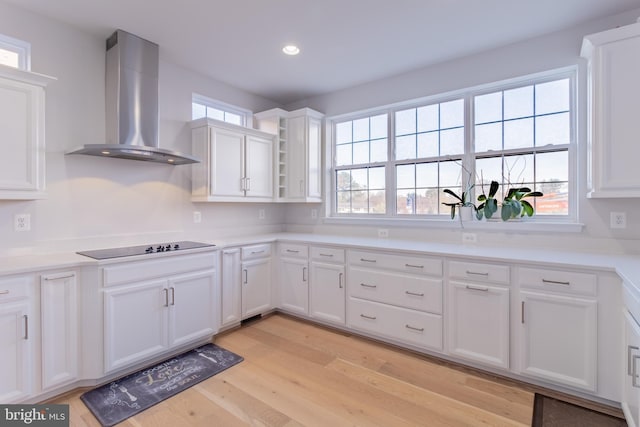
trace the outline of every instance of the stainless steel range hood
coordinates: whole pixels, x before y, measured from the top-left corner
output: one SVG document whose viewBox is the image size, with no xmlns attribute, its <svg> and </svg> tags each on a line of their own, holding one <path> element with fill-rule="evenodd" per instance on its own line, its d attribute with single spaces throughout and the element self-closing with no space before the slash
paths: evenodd
<svg viewBox="0 0 640 427">
<path fill-rule="evenodd" d="M 154 162 L 176 165 L 198 163 L 198 159 L 189 155 L 166 149 L 159 148 L 158 137 L 159 120 L 158 111 L 158 88 L 159 52 L 158 45 L 121 30 L 117 30 L 107 41 L 106 66 L 106 144 L 88 144 L 70 151 L 66 154 L 80 154 Z"/>
</svg>

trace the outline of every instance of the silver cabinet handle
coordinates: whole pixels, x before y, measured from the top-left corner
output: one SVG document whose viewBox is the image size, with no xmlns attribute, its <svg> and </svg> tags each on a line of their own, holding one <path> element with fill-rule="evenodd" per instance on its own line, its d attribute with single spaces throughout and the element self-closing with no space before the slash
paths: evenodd
<svg viewBox="0 0 640 427">
<path fill-rule="evenodd" d="M 636 388 L 640 388 L 640 386 L 638 383 L 637 378 L 638 376 L 636 368 L 637 364 L 636 362 L 640 357 L 636 355 L 632 357 L 632 386 Z"/>
<path fill-rule="evenodd" d="M 422 293 L 417 293 L 409 291 L 405 291 L 405 294 L 415 296 L 423 297 L 426 294 Z"/>
<path fill-rule="evenodd" d="M 252 255 L 264 253 L 266 251 L 264 250 L 259 250 L 257 251 L 251 251 L 251 253 Z"/>
<path fill-rule="evenodd" d="M 250 178 L 249 177 L 245 178 L 246 180 L 246 190 L 249 191 L 250 191 Z"/>
<path fill-rule="evenodd" d="M 342 289 L 343 287 L 343 275 L 344 275 L 341 271 L 339 274 L 339 288 Z"/>
<path fill-rule="evenodd" d="M 167 307 L 169 306 L 169 302 L 168 293 L 169 293 L 167 288 L 165 288 L 163 289 L 165 296 L 165 302 L 164 306 Z"/>
<path fill-rule="evenodd" d="M 244 177 L 240 179 L 241 181 L 241 190 L 245 191 L 246 189 L 245 179 Z"/>
<path fill-rule="evenodd" d="M 375 263 L 378 261 L 374 259 L 373 259 L 360 258 L 361 263 L 362 262 Z"/>
<path fill-rule="evenodd" d="M 489 275 L 489 273 L 487 272 L 477 272 L 466 270 L 466 274 L 469 275 L 483 276 L 488 277 Z"/>
<path fill-rule="evenodd" d="M 487 292 L 489 291 L 489 289 L 485 287 L 479 287 L 468 285 L 466 285 L 466 289 L 478 291 Z"/>
<path fill-rule="evenodd" d="M 171 292 L 172 300 L 171 305 L 175 306 L 175 287 L 171 287 L 170 290 L 171 288 Z"/>
<path fill-rule="evenodd" d="M 75 274 L 71 274 L 67 275 L 53 278 L 49 277 L 44 277 L 44 279 L 45 281 L 56 280 L 66 279 L 75 277 Z"/>
<path fill-rule="evenodd" d="M 632 351 L 640 349 L 636 346 L 634 346 L 628 345 L 627 352 L 627 357 L 628 365 L 627 374 L 629 375 L 633 375 L 632 370 Z"/>
<path fill-rule="evenodd" d="M 521 303 L 521 323 L 524 324 L 525 322 L 525 303 L 523 300 Z"/>
<path fill-rule="evenodd" d="M 8 290 L 0 290 L 0 295 L 8 294 L 11 292 Z"/>
<path fill-rule="evenodd" d="M 360 283 L 360 286 L 370 288 L 377 288 L 377 285 L 371 285 L 364 283 Z"/>
<path fill-rule="evenodd" d="M 371 320 L 376 320 L 376 317 L 374 316 L 368 316 L 364 314 L 360 314 L 360 317 Z"/>
<path fill-rule="evenodd" d="M 412 268 L 416 268 L 423 269 L 424 267 L 424 265 L 416 265 L 408 264 L 409 263 L 405 264 L 405 267 Z"/>
<path fill-rule="evenodd" d="M 332 257 L 335 255 L 331 254 L 320 253 L 319 255 L 323 257 Z"/>
<path fill-rule="evenodd" d="M 286 252 L 291 253 L 296 253 L 296 254 L 300 252 L 299 250 L 286 249 Z"/>
<path fill-rule="evenodd" d="M 302 272 L 302 281 L 305 282 L 307 281 L 306 277 L 306 273 L 307 267 L 303 267 Z"/>
<path fill-rule="evenodd" d="M 419 328 L 412 326 L 408 324 L 407 324 L 404 326 L 408 329 L 420 332 L 424 332 L 424 328 Z"/>
<path fill-rule="evenodd" d="M 23 315 L 24 320 L 25 332 L 24 339 L 27 340 L 29 339 L 29 322 L 28 315 Z"/>
<path fill-rule="evenodd" d="M 243 270 L 245 277 L 243 284 L 245 284 L 245 286 L 248 282 L 248 269 L 245 269 Z"/>
<path fill-rule="evenodd" d="M 570 282 L 568 281 L 559 281 L 544 279 L 543 277 L 542 281 L 543 283 L 548 284 L 554 284 L 561 285 L 570 286 Z"/>
</svg>

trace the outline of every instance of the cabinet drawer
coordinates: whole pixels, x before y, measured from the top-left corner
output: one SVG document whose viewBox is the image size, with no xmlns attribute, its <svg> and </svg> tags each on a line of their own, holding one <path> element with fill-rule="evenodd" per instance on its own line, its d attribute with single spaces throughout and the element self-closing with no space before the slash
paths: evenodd
<svg viewBox="0 0 640 427">
<path fill-rule="evenodd" d="M 32 276 L 17 276 L 15 277 L 7 277 L 0 279 L 0 303 L 6 301 L 24 298 L 28 297 L 30 293 L 30 286 L 33 282 Z"/>
<path fill-rule="evenodd" d="M 398 341 L 402 341 L 416 346 L 441 351 L 443 346 L 442 341 L 442 320 L 441 316 L 353 298 L 349 298 L 347 310 L 348 314 L 348 326 L 368 332 L 374 335 L 385 337 Z"/>
<path fill-rule="evenodd" d="M 480 263 L 461 261 L 449 261 L 449 277 L 457 279 L 463 279 L 481 282 L 487 282 L 505 284 L 509 284 L 510 280 L 509 267 L 507 266 L 494 264 Z"/>
<path fill-rule="evenodd" d="M 103 268 L 103 280 L 104 286 L 112 286 L 156 278 L 165 278 L 172 275 L 183 273 L 215 268 L 216 264 L 216 259 L 215 252 L 211 251 L 191 255 L 187 255 L 164 257 L 160 259 L 129 262 L 111 265 Z"/>
<path fill-rule="evenodd" d="M 247 260 L 267 257 L 271 256 L 271 249 L 272 245 L 268 243 L 266 244 L 261 244 L 242 247 L 241 251 L 242 255 L 242 260 Z"/>
<path fill-rule="evenodd" d="M 348 291 L 350 296 L 433 313 L 442 314 L 442 280 L 434 279 L 401 273 L 396 273 L 350 266 L 348 274 Z"/>
<path fill-rule="evenodd" d="M 333 248 L 325 247 L 311 247 L 311 258 L 314 260 L 329 262 L 344 263 L 345 259 L 345 253 L 344 249 Z"/>
<path fill-rule="evenodd" d="M 542 289 L 550 291 L 570 293 L 595 296 L 597 293 L 597 276 L 593 274 L 558 270 L 546 269 L 519 268 L 518 273 L 518 281 L 520 286 L 526 288 Z"/>
<path fill-rule="evenodd" d="M 304 258 L 304 259 L 308 258 L 309 251 L 308 250 L 308 246 L 299 244 L 282 243 L 278 244 L 279 252 L 278 252 L 280 257 L 299 258 Z"/>
<path fill-rule="evenodd" d="M 421 256 L 409 255 L 395 255 L 383 253 L 360 251 L 348 251 L 348 262 L 352 265 L 358 265 L 371 267 L 398 270 L 415 274 L 425 274 L 438 276 L 442 276 L 442 262 L 440 259 Z"/>
</svg>

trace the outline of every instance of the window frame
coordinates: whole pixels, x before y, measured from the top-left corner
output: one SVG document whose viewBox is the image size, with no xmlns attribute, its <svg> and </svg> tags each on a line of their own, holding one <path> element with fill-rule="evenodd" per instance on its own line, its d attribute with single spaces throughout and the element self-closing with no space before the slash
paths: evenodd
<svg viewBox="0 0 640 427">
<path fill-rule="evenodd" d="M 29 42 L 18 39 L 2 34 L 0 34 L 0 49 L 8 51 L 18 53 L 18 69 L 26 71 L 31 71 L 31 45 Z"/>
<path fill-rule="evenodd" d="M 396 201 L 397 187 L 395 169 L 398 164 L 421 163 L 427 160 L 442 161 L 461 158 L 465 167 L 472 166 L 471 171 L 475 170 L 476 154 L 485 154 L 489 152 L 476 153 L 474 149 L 475 139 L 474 97 L 498 91 L 502 91 L 564 79 L 569 79 L 570 125 L 570 139 L 568 144 L 518 149 L 502 150 L 498 153 L 507 154 L 530 152 L 542 153 L 552 151 L 566 151 L 568 158 L 568 215 L 537 215 L 525 222 L 535 224 L 547 223 L 578 224 L 578 132 L 578 66 L 575 65 L 514 78 L 388 105 L 334 116 L 327 118 L 326 127 L 328 139 L 326 154 L 329 173 L 327 179 L 327 197 L 331 200 L 327 205 L 327 220 L 375 220 L 371 222 L 415 223 L 421 221 L 432 224 L 452 221 L 447 215 L 397 214 Z M 395 113 L 402 110 L 451 101 L 460 98 L 464 99 L 464 153 L 460 156 L 443 156 L 428 158 L 395 160 Z M 380 114 L 387 114 L 388 125 L 387 132 L 387 161 L 383 163 L 342 166 L 336 167 L 335 131 L 337 123 L 374 116 Z M 386 198 L 386 214 L 357 214 L 337 212 L 337 195 L 336 170 L 363 167 L 386 166 L 385 192 Z M 473 200 L 478 196 L 474 193 Z"/>
<path fill-rule="evenodd" d="M 241 120 L 240 126 L 247 127 L 251 127 L 253 119 L 253 112 L 249 110 L 198 94 L 194 93 L 192 95 L 192 109 L 195 102 L 206 107 L 216 109 L 228 113 L 240 116 Z M 192 120 L 194 120 L 193 113 L 192 114 Z"/>
</svg>

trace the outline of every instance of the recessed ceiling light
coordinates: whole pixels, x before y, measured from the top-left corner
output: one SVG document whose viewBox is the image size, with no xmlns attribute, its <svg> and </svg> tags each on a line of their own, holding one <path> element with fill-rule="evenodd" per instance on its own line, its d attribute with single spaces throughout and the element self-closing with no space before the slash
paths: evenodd
<svg viewBox="0 0 640 427">
<path fill-rule="evenodd" d="M 300 53 L 300 49 L 295 45 L 285 45 L 282 50 L 285 54 L 293 56 L 294 55 L 296 55 Z"/>
</svg>

